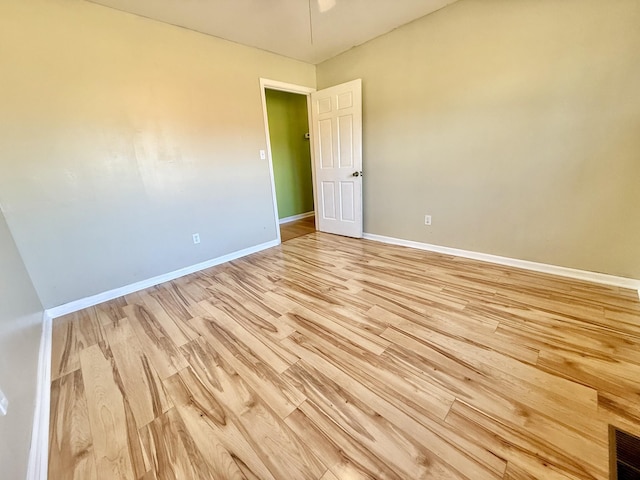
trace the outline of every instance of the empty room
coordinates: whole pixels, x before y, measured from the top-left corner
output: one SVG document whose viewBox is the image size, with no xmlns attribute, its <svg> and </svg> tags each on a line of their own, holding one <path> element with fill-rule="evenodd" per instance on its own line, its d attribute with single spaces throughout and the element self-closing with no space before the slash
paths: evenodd
<svg viewBox="0 0 640 480">
<path fill-rule="evenodd" d="M 0 477 L 4 480 L 411 479 L 608 480 L 640 478 L 640 0 L 3 0 L 0 6 Z"/>
</svg>

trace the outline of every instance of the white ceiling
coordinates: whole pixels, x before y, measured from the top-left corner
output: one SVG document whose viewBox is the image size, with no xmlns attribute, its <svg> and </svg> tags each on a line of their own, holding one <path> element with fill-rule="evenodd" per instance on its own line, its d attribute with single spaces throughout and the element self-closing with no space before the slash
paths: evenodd
<svg viewBox="0 0 640 480">
<path fill-rule="evenodd" d="M 458 0 L 133 0 L 89 0 L 106 6 L 183 27 L 314 64 L 318 63 L 452 3 Z M 319 11 L 334 4 L 336 5 L 324 12 Z M 313 44 L 311 40 L 310 17 L 313 36 Z"/>
</svg>

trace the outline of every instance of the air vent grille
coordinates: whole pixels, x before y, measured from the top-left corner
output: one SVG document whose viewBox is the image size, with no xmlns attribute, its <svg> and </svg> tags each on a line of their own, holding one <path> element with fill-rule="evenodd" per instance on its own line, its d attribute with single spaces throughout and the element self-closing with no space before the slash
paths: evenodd
<svg viewBox="0 0 640 480">
<path fill-rule="evenodd" d="M 611 480 L 640 480 L 640 438 L 636 437 L 616 428 L 612 426 L 610 428 L 610 437 L 611 459 L 610 465 L 611 469 Z"/>
</svg>

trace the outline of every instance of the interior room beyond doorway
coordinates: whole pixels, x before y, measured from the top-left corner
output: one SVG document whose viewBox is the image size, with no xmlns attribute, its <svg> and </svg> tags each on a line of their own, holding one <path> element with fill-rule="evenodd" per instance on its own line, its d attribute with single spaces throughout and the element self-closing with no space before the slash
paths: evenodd
<svg viewBox="0 0 640 480">
<path fill-rule="evenodd" d="M 281 236 L 283 241 L 315 230 L 314 216 L 314 203 L 308 117 L 307 100 L 305 95 L 275 90 L 266 89 L 265 93 L 275 185 L 279 222 L 281 226 Z"/>
</svg>

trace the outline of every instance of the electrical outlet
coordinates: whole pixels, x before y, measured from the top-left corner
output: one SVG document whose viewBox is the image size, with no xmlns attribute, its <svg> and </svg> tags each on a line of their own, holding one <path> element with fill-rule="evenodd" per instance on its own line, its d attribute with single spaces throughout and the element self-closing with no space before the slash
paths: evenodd
<svg viewBox="0 0 640 480">
<path fill-rule="evenodd" d="M 199 233 L 195 233 L 192 235 L 193 239 L 193 243 L 196 244 L 200 244 L 200 237 Z"/>
<path fill-rule="evenodd" d="M 432 219 L 431 215 L 425 215 L 425 225 L 430 226 L 432 223 Z"/>
<path fill-rule="evenodd" d="M 5 415 L 7 414 L 8 404 L 8 399 L 0 389 L 0 415 L 4 416 Z"/>
<path fill-rule="evenodd" d="M 260 150 L 260 158 L 263 160 L 267 159 L 266 158 L 266 151 L 264 150 Z"/>
</svg>

